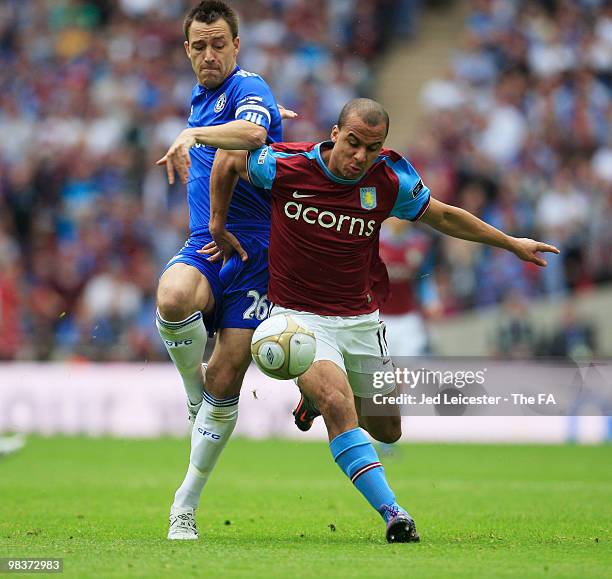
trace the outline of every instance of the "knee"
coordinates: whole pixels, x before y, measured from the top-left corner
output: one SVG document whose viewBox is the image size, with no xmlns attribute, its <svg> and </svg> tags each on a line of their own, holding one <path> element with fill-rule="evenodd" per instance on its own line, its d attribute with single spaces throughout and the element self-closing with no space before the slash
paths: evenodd
<svg viewBox="0 0 612 579">
<path fill-rule="evenodd" d="M 167 321 L 180 321 L 186 318 L 195 311 L 192 302 L 190 294 L 186 289 L 180 286 L 172 284 L 160 284 L 157 294 L 157 307 L 162 318 Z"/>
</svg>

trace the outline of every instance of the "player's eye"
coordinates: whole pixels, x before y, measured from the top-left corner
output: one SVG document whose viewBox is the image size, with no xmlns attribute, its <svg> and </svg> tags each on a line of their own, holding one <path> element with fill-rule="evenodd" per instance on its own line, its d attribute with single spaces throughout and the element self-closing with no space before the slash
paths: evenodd
<svg viewBox="0 0 612 579">
<path fill-rule="evenodd" d="M 214 45 L 213 45 L 215 49 L 220 50 L 222 50 L 225 46 L 225 44 L 216 44 Z"/>
</svg>

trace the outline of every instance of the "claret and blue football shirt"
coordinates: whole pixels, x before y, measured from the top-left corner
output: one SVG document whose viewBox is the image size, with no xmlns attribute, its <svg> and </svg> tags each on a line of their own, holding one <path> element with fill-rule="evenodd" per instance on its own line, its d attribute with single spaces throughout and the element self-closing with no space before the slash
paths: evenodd
<svg viewBox="0 0 612 579">
<path fill-rule="evenodd" d="M 269 297 L 272 302 L 287 308 L 312 312 L 321 315 L 356 315 L 373 312 L 383 304 L 388 292 L 388 276 L 378 253 L 380 226 L 387 217 L 393 216 L 414 221 L 421 217 L 429 205 L 430 192 L 410 163 L 402 155 L 384 148 L 375 162 L 361 178 L 354 180 L 342 179 L 330 172 L 321 156 L 321 148 L 333 146 L 328 143 L 278 143 L 250 152 L 248 156 L 249 179 L 254 185 L 272 191 L 272 219 L 269 254 Z"/>
</svg>

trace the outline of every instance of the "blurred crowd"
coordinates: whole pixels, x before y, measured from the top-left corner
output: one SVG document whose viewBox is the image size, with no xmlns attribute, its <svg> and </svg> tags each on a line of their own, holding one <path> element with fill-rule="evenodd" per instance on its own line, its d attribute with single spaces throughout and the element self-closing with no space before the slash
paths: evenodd
<svg viewBox="0 0 612 579">
<path fill-rule="evenodd" d="M 166 360 L 167 356 L 154 325 L 154 290 L 160 269 L 185 241 L 188 221 L 184 187 L 167 187 L 164 172 L 153 165 L 185 126 L 194 77 L 183 48 L 182 19 L 196 0 L 1 0 L 0 5 L 0 273 L 0 359 Z M 238 64 L 267 78 L 279 102 L 300 112 L 300 120 L 287 126 L 286 140 L 319 139 L 326 135 L 344 101 L 370 92 L 373 56 L 380 55 L 394 33 L 407 37 L 418 0 L 242 0 L 231 2 L 240 15 L 242 49 Z"/>
<path fill-rule="evenodd" d="M 408 147 L 410 157 L 438 199 L 462 207 L 515 236 L 536 238 L 559 246 L 562 255 L 548 258 L 549 266 L 543 269 L 521 262 L 507 252 L 449 238 L 432 236 L 436 267 L 433 271 L 438 290 L 439 306 L 444 314 L 499 303 L 512 293 L 528 299 L 537 296 L 562 297 L 612 278 L 612 140 L 612 3 L 601 0 L 472 0 L 464 31 L 462 45 L 450 61 L 445 77 L 430 81 L 421 92 L 424 114 L 418 140 Z"/>
<path fill-rule="evenodd" d="M 575 299 L 570 298 L 562 304 L 558 321 L 554 327 L 545 329 L 538 326 L 530 315 L 527 300 L 519 293 L 509 292 L 502 303 L 493 336 L 489 336 L 491 345 L 490 353 L 499 358 L 520 359 L 536 357 L 553 357 L 577 360 L 589 360 L 602 354 L 596 322 L 582 312 Z"/>
<path fill-rule="evenodd" d="M 154 291 L 159 270 L 185 241 L 188 221 L 184 187 L 167 187 L 164 172 L 153 165 L 185 125 L 194 78 L 183 49 L 182 18 L 194 0 L 3 0 L 0 4 L 0 244 L 0 359 L 167 360 L 154 324 Z M 449 64 L 447 77 L 430 82 L 423 92 L 424 117 L 419 139 L 406 150 L 437 198 L 463 207 L 515 235 L 537 237 L 558 245 L 564 253 L 542 272 L 503 252 L 420 232 L 416 233 L 423 261 L 429 264 L 427 298 L 439 316 L 499 302 L 511 291 L 524 296 L 559 295 L 612 278 L 612 139 L 611 122 L 612 7 L 601 0 L 559 1 L 476 0 L 472 3 L 462 49 Z M 356 96 L 373 95 L 373 63 L 395 36 L 408 37 L 414 28 L 421 0 L 243 0 L 231 2 L 241 16 L 241 67 L 264 75 L 280 103 L 300 112 L 299 120 L 286 124 L 285 140 L 317 140 L 325 138 L 343 103 Z"/>
</svg>

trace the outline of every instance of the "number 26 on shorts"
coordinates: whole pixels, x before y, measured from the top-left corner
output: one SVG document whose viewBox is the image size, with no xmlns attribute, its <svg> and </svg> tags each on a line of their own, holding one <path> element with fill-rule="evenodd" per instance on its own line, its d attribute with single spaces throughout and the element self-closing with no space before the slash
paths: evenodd
<svg viewBox="0 0 612 579">
<path fill-rule="evenodd" d="M 246 295 L 253 300 L 252 304 L 243 312 L 243 319 L 253 319 L 254 316 L 259 322 L 267 318 L 269 313 L 269 303 L 267 299 L 267 294 L 262 295 L 256 290 L 249 290 Z"/>
</svg>

